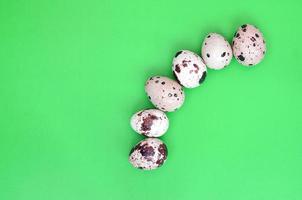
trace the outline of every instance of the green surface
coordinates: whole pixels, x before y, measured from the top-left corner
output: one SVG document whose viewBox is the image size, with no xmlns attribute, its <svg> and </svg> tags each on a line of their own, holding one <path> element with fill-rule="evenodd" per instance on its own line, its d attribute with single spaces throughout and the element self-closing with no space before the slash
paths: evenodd
<svg viewBox="0 0 302 200">
<path fill-rule="evenodd" d="M 238 200 L 302 200 L 302 96 L 301 3 L 294 1 L 271 2 L 258 0 L 254 1 L 180 1 L 164 0 L 160 1 L 64 0 L 1 0 L 0 8 L 0 200 L 90 200 L 94 199 L 111 200 L 165 200 L 169 199 Z M 220 32 L 230 41 L 238 26 L 245 23 L 256 24 L 262 31 L 267 42 L 267 53 L 263 62 L 255 67 L 247 68 L 240 65 L 233 59 L 229 67 L 221 71 L 209 70 L 205 83 L 200 88 L 185 90 L 186 98 L 184 106 L 177 112 L 168 114 L 171 127 L 163 138 L 169 149 L 169 156 L 165 165 L 156 171 L 143 171 L 135 169 L 128 163 L 128 154 L 132 146 L 143 138 L 130 129 L 129 120 L 134 112 L 151 106 L 144 92 L 144 81 L 151 75 L 171 75 L 171 62 L 176 50 L 187 49 L 199 53 L 203 37 L 209 32 Z"/>
</svg>

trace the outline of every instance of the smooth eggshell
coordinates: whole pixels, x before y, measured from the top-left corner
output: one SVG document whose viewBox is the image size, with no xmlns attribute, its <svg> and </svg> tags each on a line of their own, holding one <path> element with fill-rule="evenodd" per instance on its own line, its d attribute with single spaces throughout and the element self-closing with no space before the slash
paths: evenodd
<svg viewBox="0 0 302 200">
<path fill-rule="evenodd" d="M 245 24 L 238 28 L 238 29 L 234 36 L 233 41 L 233 52 L 234 56 L 238 62 L 245 66 L 252 66 L 257 64 L 262 61 L 266 52 L 266 46 L 264 38 L 262 32 L 254 26 L 249 24 Z"/>
<path fill-rule="evenodd" d="M 227 66 L 231 62 L 232 56 L 232 49 L 230 45 L 226 39 L 222 36 L 219 34 L 215 33 L 211 33 L 206 36 L 202 45 L 202 57 L 205 63 L 208 68 L 218 70 L 223 68 Z"/>
<path fill-rule="evenodd" d="M 160 110 L 156 109 L 147 109 L 138 112 L 133 115 L 130 121 L 131 127 L 138 133 L 144 135 L 148 137 L 159 137 L 166 133 L 166 130 L 167 132 L 169 126 L 169 122 L 168 118 L 164 112 Z"/>
<path fill-rule="evenodd" d="M 169 78 L 162 76 L 155 76 L 148 79 L 145 85 L 145 90 L 148 96 L 148 97 L 153 104 L 154 106 L 163 111 L 171 112 L 176 110 L 180 108 L 184 102 L 185 96 L 184 92 L 180 84 L 173 80 Z"/>
<path fill-rule="evenodd" d="M 145 170 L 152 170 L 157 168 L 163 165 L 165 162 L 167 158 L 168 153 L 166 145 L 160 140 L 156 138 L 148 138 L 140 142 L 132 148 L 129 157 L 129 162 L 136 168 L 142 169 Z"/>
</svg>

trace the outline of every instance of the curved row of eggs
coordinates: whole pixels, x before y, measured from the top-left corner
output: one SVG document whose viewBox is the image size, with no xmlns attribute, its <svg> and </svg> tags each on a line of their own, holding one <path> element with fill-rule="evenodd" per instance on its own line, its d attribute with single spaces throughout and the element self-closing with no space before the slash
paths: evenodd
<svg viewBox="0 0 302 200">
<path fill-rule="evenodd" d="M 168 130 L 169 124 L 169 120 L 164 112 L 172 112 L 177 110 L 183 105 L 185 98 L 183 87 L 188 88 L 194 88 L 200 86 L 206 78 L 207 72 L 207 67 L 211 69 L 218 70 L 222 69 L 229 65 L 233 56 L 241 64 L 245 66 L 252 66 L 258 64 L 264 57 L 266 50 L 266 45 L 262 33 L 254 25 L 246 24 L 239 27 L 233 38 L 232 47 L 224 37 L 216 33 L 209 33 L 205 38 L 202 44 L 201 53 L 201 57 L 193 52 L 186 50 L 182 50 L 176 53 L 173 59 L 172 68 L 173 73 L 177 81 L 171 79 L 163 76 L 154 76 L 149 78 L 144 87 L 149 99 L 157 109 L 148 109 L 140 111 L 134 114 L 130 121 L 131 127 L 138 133 L 145 136 L 150 137 L 138 143 L 131 151 L 129 157 L 129 161 L 134 167 L 147 170 L 155 169 L 163 164 L 167 157 L 167 146 L 160 140 L 153 137 L 161 137 Z"/>
</svg>

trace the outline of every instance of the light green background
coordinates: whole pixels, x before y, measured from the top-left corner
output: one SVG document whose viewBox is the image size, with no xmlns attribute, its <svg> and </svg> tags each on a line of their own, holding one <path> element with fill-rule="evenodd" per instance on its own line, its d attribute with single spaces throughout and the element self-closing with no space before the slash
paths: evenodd
<svg viewBox="0 0 302 200">
<path fill-rule="evenodd" d="M 155 0 L 151 1 L 75 0 L 1 0 L 0 5 L 0 200 L 142 200 L 192 199 L 215 200 L 302 200 L 302 51 L 301 4 L 298 0 L 277 2 L 260 0 L 250 1 Z M 132 146 L 144 138 L 133 132 L 129 125 L 129 119 L 134 112 L 151 106 L 144 92 L 144 81 L 151 75 L 171 75 L 171 63 L 176 50 L 187 49 L 199 53 L 203 37 L 209 32 L 220 32 L 230 41 L 238 26 L 245 23 L 255 24 L 262 30 L 267 42 L 267 53 L 263 62 L 252 68 L 245 68 L 233 60 L 228 68 L 220 71 L 209 70 L 207 78 L 201 87 L 186 91 L 185 105 L 177 112 L 168 114 L 171 127 L 163 138 L 169 149 L 169 156 L 165 165 L 156 171 L 143 171 L 135 169 L 128 163 L 128 154 Z"/>
</svg>

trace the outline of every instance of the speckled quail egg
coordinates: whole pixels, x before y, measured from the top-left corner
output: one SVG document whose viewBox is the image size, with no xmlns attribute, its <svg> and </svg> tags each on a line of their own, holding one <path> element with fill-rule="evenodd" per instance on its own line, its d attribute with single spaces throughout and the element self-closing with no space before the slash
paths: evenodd
<svg viewBox="0 0 302 200">
<path fill-rule="evenodd" d="M 163 111 L 171 112 L 176 110 L 180 108 L 184 102 L 185 96 L 184 92 L 180 84 L 173 80 L 167 77 L 161 76 L 155 76 L 148 79 L 145 85 L 145 90 L 148 96 L 148 97 L 153 104 L 154 106 Z"/>
<path fill-rule="evenodd" d="M 186 50 L 182 50 L 177 52 L 173 60 L 172 68 L 173 72 L 173 73 L 178 81 L 181 85 L 187 88 L 194 88 L 199 86 L 205 79 L 207 71 L 206 72 L 206 67 L 202 60 L 200 56 L 199 56 L 193 52 Z"/>
<path fill-rule="evenodd" d="M 163 165 L 167 158 L 168 153 L 166 145 L 160 140 L 156 138 L 148 138 L 144 140 L 143 140 L 133 147 L 130 153 L 129 158 L 129 162 L 136 168 L 142 169 L 145 170 L 152 170 L 157 168 Z"/>
<path fill-rule="evenodd" d="M 208 68 L 218 70 L 223 68 L 227 66 L 231 62 L 232 56 L 232 50 L 230 45 L 226 39 L 222 36 L 219 34 L 215 33 L 211 33 L 206 36 L 202 45 L 202 52 L 201 52 L 203 60 Z"/>
<path fill-rule="evenodd" d="M 262 32 L 254 26 L 249 24 L 245 24 L 238 28 L 238 29 L 234 36 L 233 41 L 233 52 L 234 56 L 238 62 L 245 66 L 252 66 L 257 64 L 263 59 L 266 52 L 266 46 L 264 38 Z"/>
<path fill-rule="evenodd" d="M 169 122 L 168 118 L 164 112 L 160 110 L 156 109 L 147 109 L 138 112 L 133 115 L 130 121 L 131 127 L 138 133 L 144 135 L 148 137 L 159 137 L 166 133 L 166 130 L 167 132 L 169 126 Z"/>
</svg>

